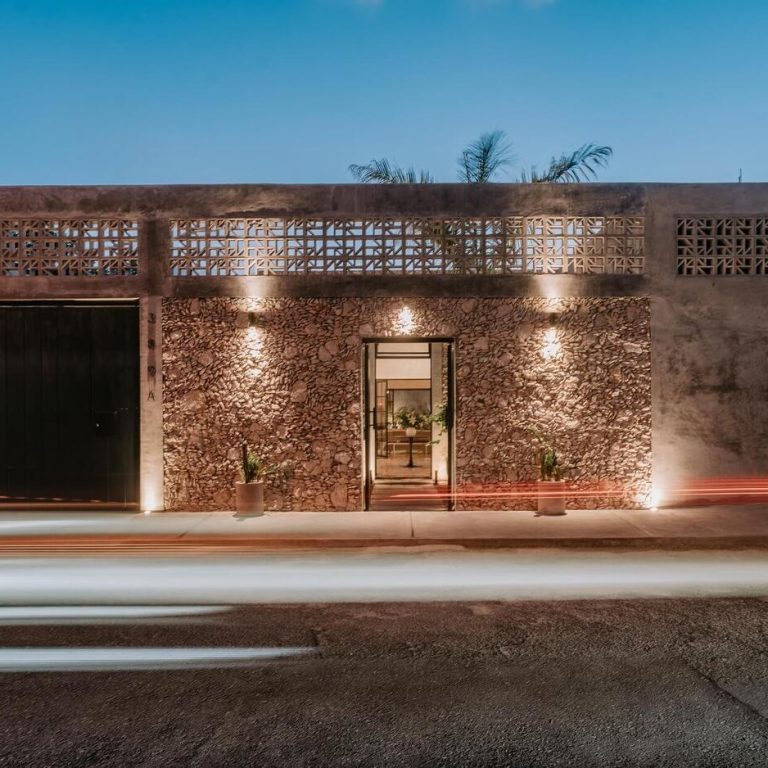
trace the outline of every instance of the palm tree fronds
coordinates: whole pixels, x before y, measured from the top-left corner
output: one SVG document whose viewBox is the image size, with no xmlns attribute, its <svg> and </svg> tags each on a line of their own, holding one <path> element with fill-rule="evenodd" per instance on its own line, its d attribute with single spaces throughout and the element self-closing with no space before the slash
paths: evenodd
<svg viewBox="0 0 768 768">
<path fill-rule="evenodd" d="M 571 153 L 552 158 L 548 167 L 540 172 L 535 165 L 528 170 L 523 169 L 516 181 L 520 183 L 578 183 L 596 179 L 600 168 L 606 168 L 614 152 L 611 147 L 589 143 L 581 146 Z M 513 162 L 512 145 L 507 141 L 504 131 L 496 130 L 481 135 L 477 140 L 466 147 L 458 159 L 460 181 L 468 183 L 487 183 L 503 168 Z M 425 184 L 434 183 L 434 179 L 430 173 L 424 170 L 416 171 L 413 167 L 403 168 L 384 158 L 372 160 L 366 165 L 349 164 L 349 171 L 358 182 L 392 184 Z"/>
<path fill-rule="evenodd" d="M 391 163 L 385 157 L 379 160 L 373 159 L 366 165 L 350 164 L 348 168 L 352 176 L 361 183 L 410 184 L 419 183 L 423 184 L 435 182 L 429 172 L 422 170 L 417 173 L 412 166 L 406 169 Z"/>
<path fill-rule="evenodd" d="M 549 167 L 543 172 L 539 172 L 534 165 L 529 172 L 523 170 L 518 181 L 524 183 L 577 183 L 597 178 L 598 169 L 606 167 L 613 153 L 612 147 L 606 146 L 600 146 L 590 143 L 583 145 L 570 154 L 564 154 L 557 158 L 552 157 Z"/>
<path fill-rule="evenodd" d="M 468 183 L 487 183 L 503 167 L 510 164 L 513 160 L 512 147 L 503 131 L 496 130 L 481 135 L 478 139 L 467 146 L 458 159 L 459 171 L 459 180 Z"/>
</svg>

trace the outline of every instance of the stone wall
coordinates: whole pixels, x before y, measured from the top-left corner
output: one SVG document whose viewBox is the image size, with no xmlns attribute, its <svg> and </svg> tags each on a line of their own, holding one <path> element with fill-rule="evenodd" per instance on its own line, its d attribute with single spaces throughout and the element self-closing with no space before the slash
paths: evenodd
<svg viewBox="0 0 768 768">
<path fill-rule="evenodd" d="M 353 510 L 362 508 L 361 347 L 363 337 L 403 335 L 453 337 L 456 341 L 456 462 L 460 508 L 530 508 L 532 502 L 523 485 L 537 478 L 530 429 L 546 435 L 559 447 L 564 463 L 573 465 L 571 506 L 630 507 L 644 503 L 650 490 L 651 438 L 650 324 L 647 298 L 575 299 L 506 298 L 426 299 L 168 298 L 163 300 L 164 469 L 166 509 L 212 510 L 233 508 L 240 442 L 244 440 L 284 470 L 270 478 L 268 502 L 272 509 Z M 404 326 L 403 306 L 410 308 L 413 326 Z"/>
</svg>

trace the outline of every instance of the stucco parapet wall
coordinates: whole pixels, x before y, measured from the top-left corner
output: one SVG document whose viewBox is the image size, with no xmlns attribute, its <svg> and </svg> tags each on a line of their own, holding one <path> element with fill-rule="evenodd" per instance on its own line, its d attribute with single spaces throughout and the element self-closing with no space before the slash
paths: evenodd
<svg viewBox="0 0 768 768">
<path fill-rule="evenodd" d="M 540 213 L 559 215 L 647 215 L 656 209 L 681 212 L 765 212 L 768 207 L 768 183 L 705 184 L 590 183 L 586 184 L 501 184 L 361 185 L 357 184 L 315 185 L 235 184 L 209 185 L 66 186 L 0 186 L 0 214 L 24 216 L 88 216 L 133 215 L 149 218 L 224 216 L 355 216 L 359 215 L 498 216 Z"/>
<path fill-rule="evenodd" d="M 765 214 L 768 210 L 768 183 L 727 183 L 723 184 L 644 184 L 648 212 L 673 216 L 680 214 L 737 214 L 742 215 Z"/>
<path fill-rule="evenodd" d="M 156 218 L 224 216 L 357 216 L 361 215 L 490 216 L 542 213 L 565 215 L 641 214 L 645 206 L 647 184 L 492 184 L 370 185 L 350 184 L 328 185 L 242 185 L 83 186 L 0 187 L 0 213 L 7 215 L 81 215 L 136 215 Z"/>
</svg>

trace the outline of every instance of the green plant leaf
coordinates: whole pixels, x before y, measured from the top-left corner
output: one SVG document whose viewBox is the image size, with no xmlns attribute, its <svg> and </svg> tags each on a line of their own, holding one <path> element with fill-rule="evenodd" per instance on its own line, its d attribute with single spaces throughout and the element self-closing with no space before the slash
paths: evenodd
<svg viewBox="0 0 768 768">
<path fill-rule="evenodd" d="M 499 170 L 511 163 L 513 159 L 512 148 L 503 131 L 496 130 L 481 135 L 478 139 L 467 146 L 458 159 L 460 181 L 468 183 L 488 183 Z"/>
<path fill-rule="evenodd" d="M 613 154 L 612 148 L 608 146 L 600 146 L 590 143 L 583 145 L 570 154 L 563 154 L 558 158 L 553 157 L 548 168 L 544 172 L 539 172 L 534 165 L 527 173 L 524 169 L 518 179 L 519 183 L 577 183 L 596 178 L 598 169 L 606 167 Z"/>
<path fill-rule="evenodd" d="M 413 167 L 405 169 L 390 162 L 386 157 L 378 160 L 374 159 L 364 165 L 352 164 L 348 166 L 351 175 L 360 183 L 406 184 L 421 184 L 434 183 L 434 180 L 429 172 L 422 170 L 417 173 Z"/>
</svg>

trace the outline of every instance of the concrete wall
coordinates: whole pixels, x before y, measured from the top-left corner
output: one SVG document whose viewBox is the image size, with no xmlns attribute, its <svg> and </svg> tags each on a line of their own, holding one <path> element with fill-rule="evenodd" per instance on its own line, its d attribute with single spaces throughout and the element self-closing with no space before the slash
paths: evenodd
<svg viewBox="0 0 768 768">
<path fill-rule="evenodd" d="M 684 503 L 687 497 L 678 490 L 694 486 L 693 479 L 768 474 L 768 276 L 682 276 L 676 275 L 675 228 L 678 215 L 764 215 L 768 212 L 768 185 L 739 185 L 653 185 L 648 188 L 646 220 L 646 245 L 652 330 L 654 490 L 662 503 Z"/>
</svg>

